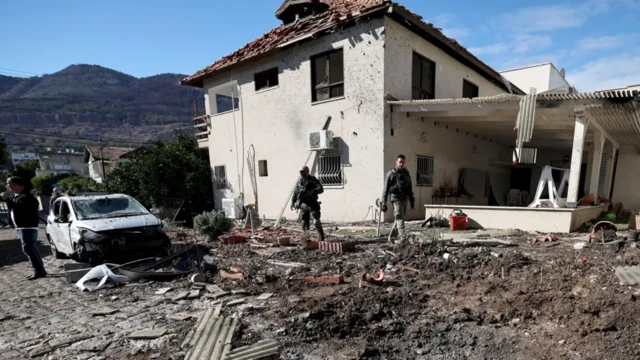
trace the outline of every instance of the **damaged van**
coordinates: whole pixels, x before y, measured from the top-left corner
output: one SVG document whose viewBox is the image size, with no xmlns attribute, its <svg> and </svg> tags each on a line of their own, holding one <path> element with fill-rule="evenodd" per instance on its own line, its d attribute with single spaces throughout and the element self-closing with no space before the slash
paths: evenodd
<svg viewBox="0 0 640 360">
<path fill-rule="evenodd" d="M 129 259 L 147 256 L 162 256 L 167 254 L 171 245 L 170 240 L 164 230 L 164 223 L 131 196 L 120 194 L 113 195 L 65 196 L 56 199 L 47 218 L 46 233 L 52 251 L 56 258 L 70 257 L 76 261 L 85 262 L 95 265 L 102 263 L 104 260 Z"/>
</svg>

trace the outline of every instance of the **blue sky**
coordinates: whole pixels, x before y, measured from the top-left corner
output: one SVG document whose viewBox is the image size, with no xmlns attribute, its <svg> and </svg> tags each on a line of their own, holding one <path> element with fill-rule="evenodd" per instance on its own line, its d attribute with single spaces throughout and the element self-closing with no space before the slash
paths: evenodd
<svg viewBox="0 0 640 360">
<path fill-rule="evenodd" d="M 191 74 L 279 24 L 273 13 L 282 0 L 194 0 L 181 2 L 164 0 L 123 0 L 103 1 L 69 0 L 32 0 L 28 1 L 5 1 L 0 8 L 0 75 L 23 75 L 53 73 L 71 64 L 84 63 L 103 65 L 138 77 L 170 72 Z M 559 1 L 495 1 L 485 4 L 470 0 L 446 1 L 404 0 L 402 4 L 443 30 L 497 70 L 550 61 L 560 68 L 566 68 L 568 80 L 582 92 L 640 83 L 640 0 Z"/>
</svg>

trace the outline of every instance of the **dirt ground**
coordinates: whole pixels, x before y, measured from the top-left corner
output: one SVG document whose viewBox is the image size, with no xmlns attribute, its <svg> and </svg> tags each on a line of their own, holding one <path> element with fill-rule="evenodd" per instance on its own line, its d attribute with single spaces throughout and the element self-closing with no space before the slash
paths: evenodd
<svg viewBox="0 0 640 360">
<path fill-rule="evenodd" d="M 361 236 L 371 230 L 340 227 L 332 233 L 345 235 L 336 241 L 357 241 L 356 252 L 337 254 L 319 250 L 305 250 L 300 247 L 257 248 L 249 243 L 233 245 L 209 244 L 219 268 L 229 271 L 234 267 L 244 274 L 244 280 L 223 278 L 217 273 L 209 274 L 207 281 L 225 290 L 246 290 L 247 294 L 224 297 L 222 303 L 245 297 L 245 304 L 223 307 L 223 315 L 238 317 L 240 324 L 232 343 L 234 349 L 266 338 L 280 342 L 284 359 L 640 359 L 640 323 L 634 318 L 640 309 L 640 288 L 620 284 L 613 271 L 615 266 L 640 264 L 640 251 L 632 241 L 615 245 L 593 244 L 582 250 L 573 250 L 574 243 L 588 239 L 586 234 L 575 234 L 550 242 L 530 243 L 532 235 L 516 231 L 492 231 L 454 233 L 420 229 L 413 225 L 413 238 L 423 244 L 394 246 L 381 242 L 366 241 Z M 101 317 L 100 329 L 117 324 L 117 338 L 102 352 L 88 355 L 72 345 L 41 356 L 53 359 L 150 359 L 180 359 L 186 352 L 179 347 L 186 334 L 195 324 L 195 318 L 179 322 L 166 320 L 166 315 L 176 311 L 197 314 L 221 301 L 204 297 L 174 301 L 172 297 L 191 286 L 186 278 L 167 283 L 151 283 L 138 286 L 116 286 L 78 295 L 88 309 L 117 297 L 122 310 L 140 306 L 151 314 L 152 326 L 169 328 L 168 334 L 160 339 L 140 341 L 127 340 L 126 333 L 150 325 L 143 322 L 122 330 L 123 315 Z M 445 239 L 505 239 L 517 245 L 508 247 L 462 247 Z M 0 331 L 0 354 L 29 354 L 7 335 Z M 303 277 L 343 275 L 345 284 L 311 283 L 295 279 Z M 381 268 L 385 274 L 382 284 L 376 285 L 361 281 L 363 273 L 375 274 Z M 78 291 L 62 279 L 52 278 L 64 296 L 69 298 Z M 174 290 L 164 295 L 153 295 L 157 288 L 169 286 Z M 260 242 L 269 243 L 274 235 L 267 230 Z M 53 314 L 42 314 L 39 323 L 48 324 Z M 274 293 L 268 300 L 258 300 L 257 295 Z M 305 264 L 297 267 L 282 265 L 290 262 Z M 51 295 L 46 302 L 59 301 Z M 32 340 L 31 347 L 42 344 Z M 292 233 L 296 241 L 300 234 Z"/>
</svg>

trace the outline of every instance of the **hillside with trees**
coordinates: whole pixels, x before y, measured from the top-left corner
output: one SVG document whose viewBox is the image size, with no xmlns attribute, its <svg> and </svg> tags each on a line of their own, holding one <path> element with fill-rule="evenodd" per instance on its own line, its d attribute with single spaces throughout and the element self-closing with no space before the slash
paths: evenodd
<svg viewBox="0 0 640 360">
<path fill-rule="evenodd" d="M 181 74 L 162 74 L 144 78 L 139 78 L 97 65 L 72 65 L 56 73 L 27 78 L 13 77 L 0 75 L 0 135 L 10 147 L 30 144 L 34 146 L 55 145 L 73 145 L 63 139 L 48 138 L 42 134 L 62 135 L 99 140 L 112 138 L 127 139 L 139 142 L 171 138 L 175 129 L 189 126 L 193 117 L 195 100 L 200 111 L 204 110 L 202 90 L 179 85 L 179 81 L 186 76 Z M 11 129 L 22 131 L 24 136 L 9 136 Z"/>
</svg>

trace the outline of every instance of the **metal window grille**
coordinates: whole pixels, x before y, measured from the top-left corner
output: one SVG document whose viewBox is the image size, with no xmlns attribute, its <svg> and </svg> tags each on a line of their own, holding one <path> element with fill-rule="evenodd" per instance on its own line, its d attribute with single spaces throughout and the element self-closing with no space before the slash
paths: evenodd
<svg viewBox="0 0 640 360">
<path fill-rule="evenodd" d="M 343 178 L 341 158 L 341 153 L 336 155 L 320 155 L 318 158 L 318 163 L 316 175 L 321 184 L 326 185 L 343 185 Z"/>
<path fill-rule="evenodd" d="M 600 168 L 598 184 L 597 193 L 598 198 L 604 198 L 605 196 L 605 186 L 607 167 L 608 156 L 606 152 L 602 154 L 601 164 Z"/>
<path fill-rule="evenodd" d="M 434 157 L 421 156 L 417 156 L 417 173 L 416 186 L 423 186 L 432 187 L 433 185 L 434 161 Z"/>
<path fill-rule="evenodd" d="M 227 182 L 226 167 L 225 165 L 221 165 L 219 166 L 214 166 L 214 186 L 218 189 L 223 189 L 227 187 Z"/>
</svg>

